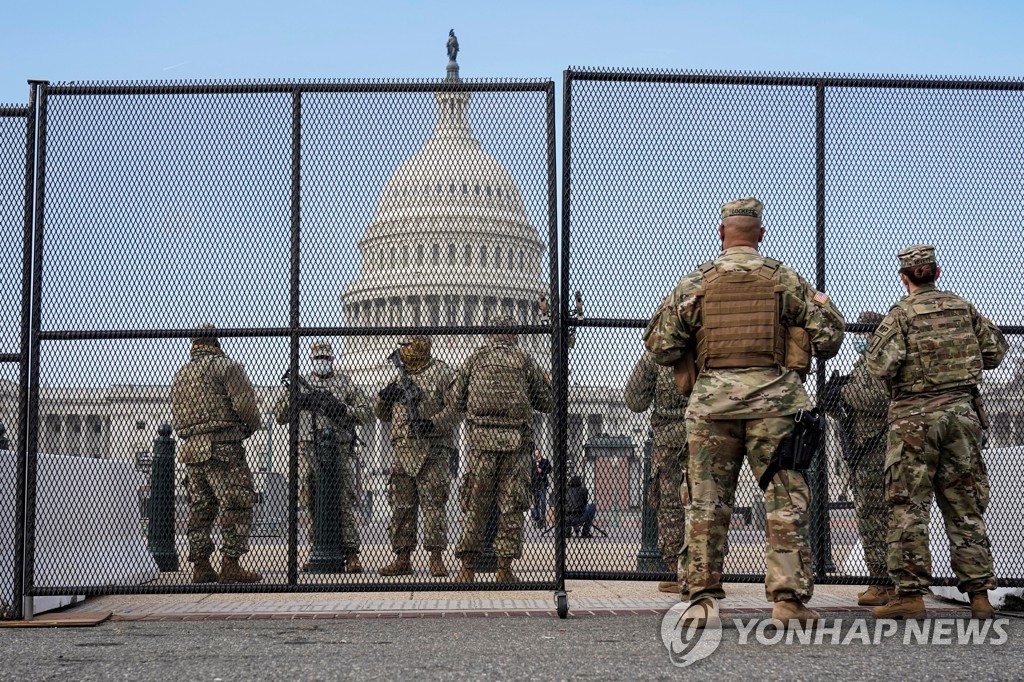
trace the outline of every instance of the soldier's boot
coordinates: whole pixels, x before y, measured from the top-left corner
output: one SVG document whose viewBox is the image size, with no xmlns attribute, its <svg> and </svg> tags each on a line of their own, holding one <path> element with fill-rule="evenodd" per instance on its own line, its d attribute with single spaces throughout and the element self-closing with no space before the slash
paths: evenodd
<svg viewBox="0 0 1024 682">
<path fill-rule="evenodd" d="M 513 557 L 499 557 L 495 578 L 496 582 L 505 583 L 516 583 L 521 581 L 511 569 Z"/>
<path fill-rule="evenodd" d="M 449 572 L 444 562 L 441 550 L 435 550 L 430 552 L 429 561 L 429 568 L 431 576 L 436 577 L 445 577 L 449 575 Z"/>
<path fill-rule="evenodd" d="M 884 606 L 896 596 L 895 587 L 888 585 L 871 585 L 864 591 L 858 594 L 858 605 L 863 606 Z"/>
<path fill-rule="evenodd" d="M 972 618 L 977 619 L 993 619 L 995 616 L 995 612 L 988 599 L 988 591 L 984 590 L 970 593 L 970 601 Z"/>
<path fill-rule="evenodd" d="M 679 594 L 680 588 L 678 581 L 660 581 L 658 587 L 658 589 L 660 592 L 672 594 Z"/>
<path fill-rule="evenodd" d="M 193 577 L 192 582 L 196 584 L 214 583 L 218 581 L 218 575 L 210 563 L 209 558 L 193 561 Z"/>
<path fill-rule="evenodd" d="M 477 554 L 464 554 L 461 558 L 461 565 L 460 570 L 455 581 L 462 583 L 471 583 L 475 582 L 475 566 L 477 559 Z"/>
<path fill-rule="evenodd" d="M 347 573 L 358 574 L 363 573 L 363 568 L 360 561 L 358 552 L 351 552 L 346 556 L 345 568 Z M 409 572 L 411 575 L 411 568 Z"/>
<path fill-rule="evenodd" d="M 221 570 L 218 579 L 220 583 L 257 583 L 262 581 L 262 576 L 259 572 L 249 571 L 242 568 L 239 563 L 239 559 L 234 557 L 224 557 L 221 564 Z"/>
<path fill-rule="evenodd" d="M 876 619 L 917 620 L 923 620 L 927 617 L 927 613 L 922 594 L 898 594 L 885 605 L 873 608 L 872 613 Z"/>
<path fill-rule="evenodd" d="M 381 568 L 379 572 L 382 576 L 387 576 L 412 575 L 413 571 L 411 564 L 410 557 L 411 552 L 408 550 L 398 550 L 396 554 L 396 559 L 391 563 Z"/>
<path fill-rule="evenodd" d="M 703 629 L 709 624 L 713 626 L 720 625 L 720 618 L 718 600 L 712 597 L 703 597 L 691 603 L 689 607 L 684 611 L 681 618 L 680 625 L 685 628 L 692 627 L 696 629 Z"/>
<path fill-rule="evenodd" d="M 780 621 L 787 627 L 793 620 L 803 625 L 815 622 L 819 620 L 819 614 L 815 611 L 806 607 L 803 603 L 795 599 L 776 601 L 772 609 L 772 619 Z"/>
</svg>

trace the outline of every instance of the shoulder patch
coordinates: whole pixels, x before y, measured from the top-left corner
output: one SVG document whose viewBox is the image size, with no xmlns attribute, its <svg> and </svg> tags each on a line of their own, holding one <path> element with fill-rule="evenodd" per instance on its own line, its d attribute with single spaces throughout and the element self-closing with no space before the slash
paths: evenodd
<svg viewBox="0 0 1024 682">
<path fill-rule="evenodd" d="M 828 295 L 821 291 L 815 293 L 812 299 L 817 305 L 822 306 L 826 305 L 829 299 Z"/>
</svg>

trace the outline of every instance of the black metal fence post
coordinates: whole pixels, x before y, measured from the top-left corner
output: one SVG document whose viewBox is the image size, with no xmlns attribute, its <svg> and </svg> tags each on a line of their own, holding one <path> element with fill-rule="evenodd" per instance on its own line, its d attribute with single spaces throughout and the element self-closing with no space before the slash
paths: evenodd
<svg viewBox="0 0 1024 682">
<path fill-rule="evenodd" d="M 656 573 L 677 571 L 675 566 L 667 566 L 658 549 L 658 538 L 659 528 L 656 510 L 649 503 L 649 486 L 651 475 L 653 443 L 650 432 L 643 449 L 642 509 L 641 547 L 637 556 L 637 571 L 646 572 Z"/>
<path fill-rule="evenodd" d="M 818 579 L 835 570 L 831 548 L 831 523 L 829 509 L 829 493 L 827 449 L 823 447 L 820 455 L 816 457 L 810 478 L 812 491 L 810 507 L 809 532 L 814 560 L 814 571 Z M 815 87 L 815 140 L 816 156 L 815 160 L 816 232 L 816 278 L 815 287 L 820 291 L 826 291 L 825 228 L 825 84 L 819 80 Z M 825 362 L 817 362 L 815 380 L 818 391 L 824 386 L 826 374 Z"/>
<path fill-rule="evenodd" d="M 158 436 L 153 442 L 150 484 L 148 535 L 148 548 L 162 573 L 179 571 L 179 558 L 175 548 L 175 457 L 176 441 L 171 437 L 172 429 L 170 425 L 164 424 L 158 428 Z"/>
<path fill-rule="evenodd" d="M 339 464 L 335 432 L 329 428 L 322 428 L 316 434 L 316 487 L 313 505 L 315 509 L 313 528 L 313 545 L 308 568 L 309 573 L 343 573 L 345 569 L 345 557 L 341 550 L 341 532 L 340 513 L 343 495 L 340 486 Z"/>
</svg>

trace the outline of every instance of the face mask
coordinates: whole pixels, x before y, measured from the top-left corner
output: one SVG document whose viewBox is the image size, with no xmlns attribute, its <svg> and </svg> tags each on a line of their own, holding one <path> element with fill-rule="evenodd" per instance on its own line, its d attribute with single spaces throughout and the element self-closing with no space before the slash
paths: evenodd
<svg viewBox="0 0 1024 682">
<path fill-rule="evenodd" d="M 866 350 L 867 344 L 867 339 L 862 336 L 855 336 L 853 339 L 853 347 L 859 354 L 863 354 Z"/>
<path fill-rule="evenodd" d="M 333 364 L 331 359 L 327 358 L 314 358 L 312 361 L 313 372 L 319 375 L 324 376 L 332 374 L 333 370 Z"/>
</svg>

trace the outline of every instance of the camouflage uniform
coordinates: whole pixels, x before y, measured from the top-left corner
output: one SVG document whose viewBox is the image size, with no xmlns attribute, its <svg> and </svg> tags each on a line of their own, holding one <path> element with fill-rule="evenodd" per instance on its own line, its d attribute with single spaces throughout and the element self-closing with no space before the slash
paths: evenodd
<svg viewBox="0 0 1024 682">
<path fill-rule="evenodd" d="M 886 535 L 887 513 L 884 496 L 885 432 L 887 428 L 886 414 L 889 401 L 889 393 L 885 383 L 867 371 L 865 360 L 862 355 L 856 360 L 849 379 L 840 393 L 851 410 L 853 434 L 849 434 L 850 444 L 858 453 L 860 459 L 852 473 L 853 493 L 859 533 L 869 574 L 874 577 L 887 577 L 886 562 Z"/>
<path fill-rule="evenodd" d="M 792 415 L 810 405 L 799 373 L 777 365 L 720 368 L 702 367 L 690 397 L 686 418 L 689 458 L 684 504 L 687 521 L 686 541 L 689 563 L 687 585 L 694 602 L 702 597 L 724 597 L 721 581 L 723 558 L 737 480 L 745 452 L 755 479 L 765 471 L 779 442 L 794 430 Z M 766 593 L 770 601 L 809 600 L 813 590 L 808 531 L 809 488 L 801 472 L 780 470 L 764 493 L 767 516 Z M 693 347 L 703 325 L 703 284 L 705 272 L 727 273 L 741 278 L 770 264 L 754 247 L 736 246 L 724 250 L 715 261 L 685 276 L 657 310 L 645 332 L 645 345 L 659 364 L 674 365 Z M 818 293 L 793 270 L 773 260 L 779 282 L 777 324 L 806 331 L 812 352 L 822 360 L 837 353 L 843 338 L 844 320 L 827 296 Z"/>
<path fill-rule="evenodd" d="M 398 553 L 416 548 L 418 508 L 423 507 L 424 550 L 441 551 L 447 547 L 448 533 L 446 507 L 450 491 L 449 457 L 452 447 L 452 428 L 451 424 L 436 426 L 429 433 L 417 439 L 411 431 L 407 409 L 401 400 L 390 402 L 377 397 L 373 410 L 376 417 L 382 421 L 392 423 L 390 438 L 394 451 L 395 461 L 389 477 L 389 501 L 393 510 L 389 528 L 393 550 Z M 454 371 L 445 363 L 435 358 L 419 369 L 407 369 L 408 376 L 422 391 L 417 407 L 419 419 L 429 419 L 443 409 L 445 392 L 454 380 Z"/>
<path fill-rule="evenodd" d="M 190 361 L 176 372 L 171 387 L 172 424 L 182 442 L 177 458 L 186 466 L 189 498 L 189 517 L 188 522 L 189 562 L 207 562 L 215 549 L 210 532 L 219 510 L 222 539 L 221 555 L 236 559 L 247 552 L 256 494 L 242 442 L 261 427 L 261 419 L 253 387 L 240 364 L 228 358 L 217 345 L 200 341 L 193 343 Z"/>
<path fill-rule="evenodd" d="M 648 491 L 649 504 L 656 510 L 659 535 L 659 549 L 667 565 L 676 570 L 679 578 L 685 581 L 686 571 L 685 517 L 680 490 L 685 482 L 687 453 L 685 415 L 688 397 L 680 393 L 674 380 L 672 368 L 657 365 L 651 353 L 645 353 L 634 366 L 625 388 L 624 399 L 628 408 L 635 412 L 644 412 L 653 403 L 654 408 L 651 414 L 651 423 L 654 435 Z"/>
<path fill-rule="evenodd" d="M 988 481 L 979 446 L 982 428 L 971 395 L 981 381 L 982 370 L 998 367 L 1008 347 L 999 329 L 968 301 L 927 284 L 897 302 L 877 329 L 865 354 L 867 368 L 873 375 L 890 381 L 889 430 L 884 475 L 886 500 L 889 504 L 888 543 L 888 569 L 900 595 L 926 594 L 932 578 L 928 528 L 933 492 L 942 513 L 951 551 L 951 563 L 962 592 L 980 592 L 997 586 L 983 513 L 988 504 Z M 934 259 L 932 247 L 912 247 L 900 254 L 901 264 L 933 261 L 921 260 L 921 250 L 929 250 Z"/>
<path fill-rule="evenodd" d="M 452 413 L 466 412 L 469 449 L 466 471 L 460 485 L 460 505 L 465 514 L 463 534 L 456 549 L 456 555 L 463 559 L 480 554 L 485 530 L 496 491 L 499 521 L 494 551 L 499 560 L 521 557 L 524 514 L 530 507 L 530 485 L 534 451 L 533 412 L 551 413 L 554 406 L 552 386 L 532 356 L 517 347 L 514 335 L 491 335 L 487 344 L 470 355 L 457 375 L 447 394 L 445 411 L 434 419 L 435 423 L 446 423 Z"/>
<path fill-rule="evenodd" d="M 354 508 L 357 502 L 355 489 L 352 451 L 354 446 L 355 431 L 318 414 L 304 410 L 299 412 L 298 447 L 299 504 L 305 509 L 312 529 L 315 525 L 317 471 L 316 448 L 316 430 L 329 428 L 334 432 L 336 443 L 337 468 L 339 479 L 341 507 L 338 511 L 341 536 L 341 551 L 348 556 L 358 555 L 360 548 L 360 541 L 357 529 Z M 311 372 L 304 376 L 312 389 L 328 392 L 350 408 L 349 417 L 353 425 L 370 423 L 371 415 L 369 401 L 364 392 L 352 383 L 347 375 L 332 373 L 327 375 Z M 286 387 L 281 390 L 275 406 L 275 418 L 278 424 L 287 424 L 289 417 L 289 393 Z"/>
</svg>

